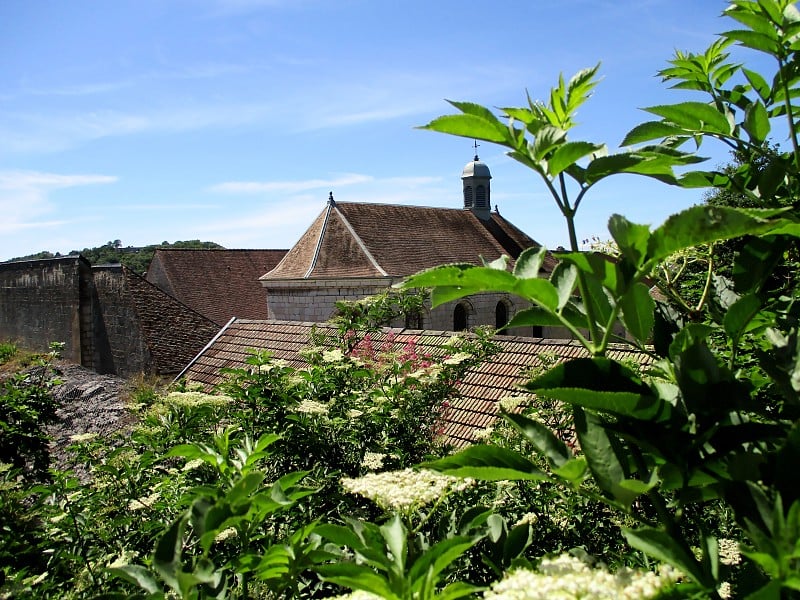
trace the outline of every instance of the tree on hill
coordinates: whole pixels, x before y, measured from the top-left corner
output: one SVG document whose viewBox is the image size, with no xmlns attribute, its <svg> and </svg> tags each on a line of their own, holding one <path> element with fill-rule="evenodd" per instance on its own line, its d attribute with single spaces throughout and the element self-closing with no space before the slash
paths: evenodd
<svg viewBox="0 0 800 600">
<path fill-rule="evenodd" d="M 156 249 L 163 248 L 196 249 L 224 249 L 224 247 L 216 243 L 197 240 L 177 241 L 173 243 L 164 240 L 161 244 L 148 245 L 143 247 L 128 246 L 124 248 L 120 239 L 106 242 L 103 246 L 70 251 L 69 255 L 83 255 L 92 265 L 105 264 L 122 264 L 140 275 L 145 274 Z M 54 258 L 61 256 L 58 252 L 54 254 L 48 251 L 43 251 L 38 253 L 11 259 L 15 261 Z"/>
</svg>

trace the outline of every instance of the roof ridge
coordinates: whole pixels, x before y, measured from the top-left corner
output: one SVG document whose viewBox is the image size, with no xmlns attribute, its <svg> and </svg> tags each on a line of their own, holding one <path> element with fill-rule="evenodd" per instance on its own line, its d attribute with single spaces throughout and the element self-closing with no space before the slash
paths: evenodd
<svg viewBox="0 0 800 600">
<path fill-rule="evenodd" d="M 324 218 L 312 259 L 308 269 L 302 278 L 309 278 L 315 267 L 318 260 L 324 237 L 327 228 L 330 215 L 332 209 L 335 205 L 329 203 L 326 207 Z"/>
<path fill-rule="evenodd" d="M 341 218 L 343 223 L 355 240 L 360 249 L 362 250 L 370 262 L 380 274 L 385 277 L 389 274 L 384 270 L 373 256 L 361 238 L 356 232 L 344 214 L 337 209 L 337 213 Z"/>
</svg>

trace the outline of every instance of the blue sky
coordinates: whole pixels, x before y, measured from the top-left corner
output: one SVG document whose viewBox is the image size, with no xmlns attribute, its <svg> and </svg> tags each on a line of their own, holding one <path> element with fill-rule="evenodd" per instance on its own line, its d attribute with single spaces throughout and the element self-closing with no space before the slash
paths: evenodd
<svg viewBox="0 0 800 600">
<path fill-rule="evenodd" d="M 64 253 L 118 239 L 127 246 L 191 239 L 215 241 L 229 248 L 290 248 L 324 206 L 330 190 L 337 200 L 461 207 L 461 168 L 472 158 L 472 141 L 414 129 L 451 110 L 444 97 L 502 107 L 523 105 L 526 88 L 533 98 L 545 98 L 560 73 L 567 75 L 600 62 L 602 81 L 581 113 L 574 138 L 607 143 L 613 151 L 630 128 L 648 117 L 640 108 L 682 99 L 655 76 L 677 49 L 701 51 L 734 21 L 718 17 L 727 3 L 715 0 L 497 0 L 493 2 L 350 0 L 3 0 L 0 9 L 0 260 L 44 250 Z M 605 223 L 613 212 L 635 221 L 657 225 L 670 214 L 701 201 L 702 191 L 683 191 L 630 175 L 600 182 L 584 202 L 578 219 L 579 237 L 608 237 Z M 535 175 L 502 154 L 502 149 L 486 144 L 477 149 L 492 171 L 492 200 L 503 215 L 549 248 L 567 243 L 562 218 Z M 727 159 L 722 149 L 703 148 L 714 166 Z"/>
</svg>

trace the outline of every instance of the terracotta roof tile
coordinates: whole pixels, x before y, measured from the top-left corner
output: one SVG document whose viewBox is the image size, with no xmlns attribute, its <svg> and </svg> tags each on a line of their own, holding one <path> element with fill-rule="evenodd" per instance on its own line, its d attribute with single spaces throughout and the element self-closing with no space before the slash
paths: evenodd
<svg viewBox="0 0 800 600">
<path fill-rule="evenodd" d="M 286 254 L 287 250 L 232 250 L 210 249 L 157 249 L 147 272 L 147 280 L 189 307 L 222 326 L 233 317 L 264 319 L 268 318 L 266 292 L 258 282 L 258 278 L 276 265 Z"/>
<path fill-rule="evenodd" d="M 281 262 L 274 269 L 263 276 L 262 280 L 343 278 L 348 277 L 404 277 L 430 267 L 450 263 L 480 264 L 481 257 L 492 261 L 504 253 L 514 259 L 526 248 L 540 245 L 495 212 L 485 222 L 468 210 L 398 205 L 342 202 L 328 205 Z M 551 270 L 556 260 L 549 256 L 545 263 L 545 271 Z"/>
<path fill-rule="evenodd" d="M 540 362 L 535 358 L 543 352 L 554 353 L 562 360 L 589 355 L 576 343 L 570 341 L 498 336 L 495 340 L 501 348 L 500 352 L 487 361 L 468 372 L 457 386 L 457 395 L 445 415 L 444 439 L 457 447 L 467 445 L 475 440 L 477 432 L 489 426 L 495 421 L 498 410 L 496 402 L 506 396 L 523 394 L 533 396 L 518 387 L 527 379 L 522 374 L 530 365 Z M 221 381 L 220 367 L 242 367 L 247 356 L 246 349 L 255 347 L 272 351 L 277 358 L 285 358 L 297 366 L 304 364 L 299 352 L 309 345 L 309 334 L 314 326 L 324 331 L 332 326 L 320 324 L 274 321 L 257 321 L 236 319 L 223 329 L 213 343 L 186 368 L 181 375 L 210 388 Z M 395 336 L 395 343 L 401 345 L 410 339 L 416 339 L 418 346 L 433 351 L 446 342 L 453 334 L 449 332 L 411 331 L 387 329 L 372 336 L 376 346 L 384 342 L 389 331 Z M 626 347 L 612 349 L 611 355 L 616 359 L 629 358 L 645 363 L 650 362 L 647 357 Z"/>
</svg>

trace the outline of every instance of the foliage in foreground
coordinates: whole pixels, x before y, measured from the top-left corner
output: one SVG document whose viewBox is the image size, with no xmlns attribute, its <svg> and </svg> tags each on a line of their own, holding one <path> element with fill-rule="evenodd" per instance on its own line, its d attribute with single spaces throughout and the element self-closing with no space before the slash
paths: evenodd
<svg viewBox="0 0 800 600">
<path fill-rule="evenodd" d="M 623 144 L 647 144 L 610 156 L 601 144 L 568 140 L 576 112 L 595 85 L 596 67 L 558 84 L 548 102 L 504 109 L 506 124 L 481 105 L 453 102 L 462 113 L 434 120 L 427 128 L 499 143 L 542 178 L 566 220 L 571 246 L 549 279 L 537 277 L 545 251 L 523 253 L 509 273 L 504 258 L 481 267 L 449 265 L 412 277 L 405 286 L 431 288 L 434 305 L 483 290 L 516 293 L 534 304 L 508 325 L 559 325 L 570 330 L 592 355 L 535 372 L 525 387 L 547 401 L 526 415 L 508 413 L 486 442 L 447 457 L 429 457 L 423 469 L 405 470 L 435 449 L 429 435 L 457 376 L 410 349 L 364 349 L 365 336 L 342 336 L 343 345 L 312 350 L 308 368 L 298 369 L 256 353 L 247 368 L 232 372 L 224 397 L 185 389 L 142 407 L 142 421 L 125 447 L 110 451 L 104 442 L 79 435 L 74 441 L 76 458 L 91 468 L 92 480 L 83 484 L 67 473 L 53 473 L 53 482 L 30 488 L 10 469 L 4 470 L 2 509 L 14 531 L 3 537 L 5 595 L 138 597 L 326 597 L 354 589 L 353 598 L 534 598 L 561 593 L 594 597 L 790 597 L 800 591 L 800 491 L 793 471 L 800 457 L 798 312 L 794 286 L 777 288 L 766 283 L 800 230 L 793 211 L 700 206 L 678 214 L 653 231 L 615 214 L 608 223 L 619 257 L 579 251 L 573 218 L 591 186 L 617 173 L 635 173 L 680 186 L 719 186 L 785 206 L 797 198 L 800 154 L 796 141 L 794 56 L 800 16 L 787 0 L 736 0 L 726 13 L 745 27 L 726 33 L 702 55 L 679 53 L 662 75 L 679 87 L 709 94 L 710 100 L 649 108 L 658 120 L 636 127 Z M 715 277 L 714 297 L 687 317 L 685 302 L 656 303 L 648 289 L 652 274 L 679 252 L 744 235 L 752 236 L 740 249 L 730 278 Z M 766 169 L 743 162 L 734 172 L 674 172 L 700 160 L 682 146 L 714 138 L 736 149 L 759 153 L 775 119 L 787 119 L 792 150 L 768 154 Z M 770 79 L 727 60 L 726 49 L 733 41 L 771 55 L 779 67 Z M 607 357 L 611 341 L 623 341 L 653 355 L 655 365 L 645 373 Z M 581 541 L 601 562 L 576 549 L 561 557 L 537 558 L 570 550 L 569 528 L 591 520 Z M 425 417 L 422 435 L 412 436 L 414 423 Z M 463 367 L 479 353 L 472 353 L 449 366 Z M 8 550 L 11 537 L 28 545 Z"/>
<path fill-rule="evenodd" d="M 781 287 L 770 285 L 770 276 L 800 232 L 793 209 L 750 209 L 708 205 L 685 210 L 654 230 L 613 214 L 608 227 L 620 255 L 614 261 L 599 253 L 579 252 L 574 223 L 575 213 L 594 183 L 617 173 L 635 173 L 683 187 L 714 186 L 743 194 L 764 206 L 793 206 L 800 190 L 800 150 L 797 143 L 795 54 L 800 33 L 800 12 L 787 0 L 736 0 L 724 13 L 744 28 L 726 32 L 702 54 L 678 53 L 661 75 L 675 87 L 704 93 L 708 99 L 645 109 L 659 119 L 637 126 L 623 139 L 623 145 L 648 144 L 610 155 L 602 144 L 568 140 L 576 112 L 595 86 L 596 66 L 553 88 L 549 102 L 502 110 L 509 122 L 505 124 L 484 107 L 464 102 L 451 103 L 463 113 L 434 119 L 426 128 L 498 143 L 541 177 L 566 220 L 572 250 L 558 255 L 561 262 L 548 281 L 537 277 L 545 250 L 525 252 L 509 274 L 501 260 L 482 267 L 444 266 L 409 278 L 406 287 L 432 287 L 433 304 L 486 290 L 514 293 L 532 302 L 534 308 L 516 316 L 510 325 L 559 325 L 568 328 L 593 356 L 564 363 L 527 382 L 528 390 L 570 404 L 580 453 L 576 453 L 538 420 L 506 415 L 546 464 L 542 470 L 524 454 L 493 447 L 474 447 L 427 465 L 450 474 L 489 479 L 539 479 L 580 490 L 588 477 L 605 503 L 639 522 L 623 531 L 630 545 L 679 569 L 710 596 L 718 597 L 725 581 L 716 536 L 702 530 L 699 556 L 693 552 L 686 515 L 717 500 L 732 510 L 745 537 L 753 578 L 736 593 L 772 599 L 800 591 L 800 491 L 792 470 L 800 459 L 800 405 L 797 282 Z M 648 291 L 654 272 L 674 255 L 698 246 L 749 235 L 737 254 L 730 279 L 710 274 L 716 286 L 701 323 L 680 303 L 657 303 Z M 727 172 L 673 171 L 700 159 L 682 146 L 717 139 L 742 155 L 760 157 Z M 655 357 L 654 367 L 643 376 L 606 356 L 610 341 L 627 341 Z M 771 79 L 728 60 L 726 49 L 734 42 L 774 58 L 777 68 Z M 787 121 L 791 149 L 777 153 L 764 144 L 775 120 Z M 650 508 L 650 514 L 631 510 L 636 503 Z"/>
</svg>

